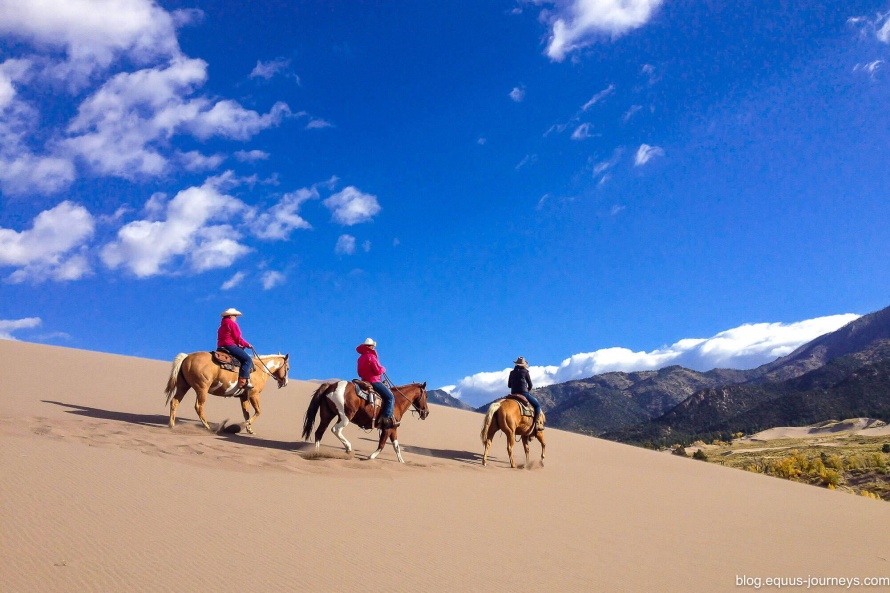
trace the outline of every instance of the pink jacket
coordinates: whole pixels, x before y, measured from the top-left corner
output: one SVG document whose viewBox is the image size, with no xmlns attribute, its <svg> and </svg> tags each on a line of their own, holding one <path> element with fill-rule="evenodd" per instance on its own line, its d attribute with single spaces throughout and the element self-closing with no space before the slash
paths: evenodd
<svg viewBox="0 0 890 593">
<path fill-rule="evenodd" d="M 358 359 L 357 364 L 357 371 L 360 378 L 371 383 L 382 381 L 382 376 L 387 370 L 379 363 L 377 352 L 368 345 L 362 344 L 355 349 L 361 355 Z"/>
<path fill-rule="evenodd" d="M 226 317 L 222 319 L 218 332 L 218 338 L 217 347 L 235 345 L 244 348 L 249 348 L 250 344 L 243 339 L 241 333 L 240 329 L 235 320 L 230 317 Z"/>
</svg>

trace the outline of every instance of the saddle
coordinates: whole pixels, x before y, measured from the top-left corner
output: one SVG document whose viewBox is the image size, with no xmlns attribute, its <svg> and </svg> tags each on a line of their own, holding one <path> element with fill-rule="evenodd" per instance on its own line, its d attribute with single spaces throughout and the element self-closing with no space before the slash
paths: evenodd
<svg viewBox="0 0 890 593">
<path fill-rule="evenodd" d="M 378 405 L 377 402 L 379 396 L 376 392 L 371 384 L 365 381 L 358 379 L 353 379 L 352 382 L 355 388 L 357 396 L 369 403 L 373 405 Z"/>
<path fill-rule="evenodd" d="M 505 399 L 510 399 L 516 401 L 520 406 L 522 416 L 527 417 L 534 417 L 534 408 L 525 396 L 521 394 L 512 393 L 506 396 L 505 395 Z"/>
<path fill-rule="evenodd" d="M 211 352 L 212 361 L 223 369 L 231 371 L 238 372 L 241 366 L 240 361 L 224 351 L 220 350 L 216 350 Z"/>
</svg>

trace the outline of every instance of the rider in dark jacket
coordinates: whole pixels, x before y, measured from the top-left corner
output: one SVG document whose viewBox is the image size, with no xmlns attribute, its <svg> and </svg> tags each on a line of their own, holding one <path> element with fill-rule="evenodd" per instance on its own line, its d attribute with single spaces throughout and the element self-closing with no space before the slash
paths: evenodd
<svg viewBox="0 0 890 593">
<path fill-rule="evenodd" d="M 510 373 L 508 381 L 508 386 L 512 393 L 516 393 L 524 395 L 534 407 L 536 430 L 541 430 L 545 429 L 541 420 L 541 406 L 537 399 L 529 393 L 533 387 L 528 368 L 528 364 L 521 355 L 517 360 L 514 361 L 515 367 Z"/>
</svg>

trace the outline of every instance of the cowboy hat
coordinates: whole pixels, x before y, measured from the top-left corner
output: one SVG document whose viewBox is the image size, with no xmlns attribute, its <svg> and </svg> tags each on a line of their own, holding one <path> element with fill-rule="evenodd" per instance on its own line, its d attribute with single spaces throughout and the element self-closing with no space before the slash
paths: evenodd
<svg viewBox="0 0 890 593">
<path fill-rule="evenodd" d="M 237 316 L 242 316 L 241 312 L 234 308 L 229 308 L 222 312 L 220 317 Z"/>
<path fill-rule="evenodd" d="M 367 338 L 363 344 L 367 346 L 376 347 L 376 343 L 371 337 Z"/>
<path fill-rule="evenodd" d="M 519 365 L 521 366 L 528 367 L 528 364 L 524 358 L 525 357 L 519 356 L 514 362 L 515 365 Z"/>
</svg>

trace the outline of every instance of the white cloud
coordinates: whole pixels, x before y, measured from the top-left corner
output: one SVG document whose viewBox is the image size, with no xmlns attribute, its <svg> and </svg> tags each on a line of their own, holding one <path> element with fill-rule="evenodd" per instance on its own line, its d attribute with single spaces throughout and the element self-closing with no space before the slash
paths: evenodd
<svg viewBox="0 0 890 593">
<path fill-rule="evenodd" d="M 852 17 L 847 20 L 848 25 L 858 28 L 862 36 L 869 36 L 873 35 L 879 41 L 883 43 L 890 43 L 890 11 L 883 13 L 877 13 L 874 18 L 864 17 Z"/>
<path fill-rule="evenodd" d="M 287 277 L 283 273 L 276 271 L 270 271 L 263 272 L 261 280 L 264 290 L 269 290 L 284 283 Z"/>
<path fill-rule="evenodd" d="M 40 281 L 50 279 L 62 281 L 78 279 L 90 273 L 89 263 L 84 253 L 87 241 L 93 237 L 95 220 L 84 207 L 66 201 L 37 215 L 30 229 L 19 232 L 0 228 L 0 266 L 14 266 L 18 268 L 8 279 L 12 282 L 22 282 L 27 280 Z"/>
<path fill-rule="evenodd" d="M 75 177 L 75 168 L 70 159 L 57 156 L 36 155 L 28 145 L 28 136 L 39 129 L 40 124 L 38 111 L 28 103 L 18 97 L 17 86 L 29 80 L 31 64 L 28 60 L 9 59 L 0 64 L 0 190 L 9 195 L 22 195 L 30 193 L 52 194 L 66 187 Z"/>
<path fill-rule="evenodd" d="M 607 160 L 596 162 L 593 166 L 593 176 L 596 177 L 606 173 L 618 164 L 623 154 L 623 150 L 620 148 L 616 148 L 613 152 L 611 157 Z"/>
<path fill-rule="evenodd" d="M 867 73 L 870 77 L 874 78 L 875 74 L 884 62 L 884 60 L 877 59 L 869 63 L 861 64 L 855 64 L 853 71 L 855 72 L 862 71 Z"/>
<path fill-rule="evenodd" d="M 514 167 L 517 171 L 528 165 L 532 165 L 537 162 L 538 158 L 537 154 L 526 154 L 521 161 Z"/>
<path fill-rule="evenodd" d="M 355 253 L 356 247 L 356 238 L 348 234 L 344 234 L 339 237 L 335 246 L 335 253 L 342 255 L 351 255 Z"/>
<path fill-rule="evenodd" d="M 610 84 L 609 86 L 595 94 L 589 101 L 582 106 L 582 111 L 587 111 L 591 107 L 595 105 L 614 92 L 615 88 L 615 84 Z"/>
<path fill-rule="evenodd" d="M 255 162 L 261 160 L 267 160 L 271 154 L 261 150 L 252 150 L 248 151 L 240 150 L 233 153 L 236 159 L 242 162 Z"/>
<path fill-rule="evenodd" d="M 291 114 L 286 104 L 277 102 L 265 115 L 245 109 L 234 101 L 224 100 L 215 103 L 203 97 L 188 98 L 207 80 L 207 63 L 198 59 L 179 58 L 164 66 L 120 73 L 112 77 L 82 103 L 67 130 L 70 137 L 60 142 L 60 149 L 67 154 L 79 156 L 100 173 L 132 179 L 138 175 L 160 175 L 168 168 L 168 159 L 161 153 L 174 135 L 188 133 L 202 140 L 217 136 L 243 141 L 267 128 L 276 125 Z"/>
<path fill-rule="evenodd" d="M 622 117 L 622 122 L 626 123 L 639 111 L 642 109 L 642 105 L 632 105 Z"/>
<path fill-rule="evenodd" d="M 367 240 L 362 243 L 362 247 L 363 251 L 368 252 L 370 252 L 372 246 L 371 241 Z"/>
<path fill-rule="evenodd" d="M 250 251 L 248 247 L 239 243 L 239 233 L 227 224 L 211 224 L 215 220 L 224 221 L 248 209 L 244 203 L 221 192 L 220 186 L 230 180 L 229 175 L 208 179 L 201 187 L 192 187 L 179 192 L 166 206 L 166 219 L 162 221 L 141 220 L 129 223 L 118 231 L 117 238 L 101 250 L 102 261 L 112 270 L 122 266 L 141 278 L 165 273 L 165 267 L 177 258 L 187 261 L 192 271 L 199 272 L 211 269 L 228 267 L 237 259 Z"/>
<path fill-rule="evenodd" d="M 576 140 L 584 140 L 591 137 L 591 135 L 589 131 L 590 125 L 589 123 L 583 123 L 577 127 L 571 135 L 571 139 Z"/>
<path fill-rule="evenodd" d="M 42 48 L 62 49 L 65 53 L 66 60 L 51 67 L 48 73 L 57 79 L 65 80 L 76 86 L 81 86 L 95 73 L 109 67 L 116 59 L 125 56 L 139 64 L 145 64 L 152 60 L 180 56 L 175 27 L 188 21 L 188 13 L 168 13 L 152 0 L 28 0 L 0 0 L 0 33 L 35 44 Z"/>
<path fill-rule="evenodd" d="M 514 87 L 509 94 L 509 96 L 513 101 L 518 102 L 523 102 L 526 92 L 524 87 Z"/>
<path fill-rule="evenodd" d="M 555 4 L 553 12 L 547 14 L 551 32 L 546 52 L 553 61 L 562 61 L 567 54 L 592 44 L 601 36 L 617 37 L 648 22 L 656 8 L 661 5 L 662 0 L 556 0 L 547 4 Z"/>
<path fill-rule="evenodd" d="M 230 290 L 241 284 L 241 283 L 247 275 L 243 272 L 238 271 L 232 277 L 221 285 L 221 290 L 225 291 Z"/>
<path fill-rule="evenodd" d="M 27 329 L 34 328 L 40 325 L 42 321 L 38 316 L 14 320 L 0 320 L 0 339 L 5 340 L 16 340 L 12 333 L 20 329 Z"/>
<path fill-rule="evenodd" d="M 488 140 L 484 137 L 479 137 L 477 140 L 477 144 L 481 145 L 485 145 L 487 141 Z"/>
<path fill-rule="evenodd" d="M 196 150 L 187 152 L 178 152 L 177 155 L 184 168 L 188 171 L 196 172 L 216 169 L 225 161 L 226 156 L 221 154 L 209 155 L 205 155 Z"/>
<path fill-rule="evenodd" d="M 322 129 L 334 126 L 332 124 L 323 119 L 319 118 L 313 118 L 306 124 L 306 129 Z"/>
<path fill-rule="evenodd" d="M 679 365 L 703 372 L 715 368 L 751 369 L 791 353 L 797 348 L 824 334 L 834 331 L 860 317 L 853 314 L 843 314 L 812 319 L 794 323 L 767 323 L 747 324 L 721 332 L 710 338 L 683 339 L 671 345 L 648 352 L 636 352 L 620 347 L 606 348 L 592 352 L 576 354 L 564 360 L 559 365 L 545 366 L 533 366 L 529 368 L 533 384 L 538 387 L 615 371 L 630 372 L 657 369 L 672 365 Z M 473 406 L 479 406 L 505 394 L 510 367 L 500 371 L 477 373 L 460 380 L 452 394 Z"/>
<path fill-rule="evenodd" d="M 277 204 L 257 217 L 251 224 L 254 234 L 258 237 L 264 239 L 276 239 L 280 240 L 287 239 L 292 231 L 296 229 L 312 229 L 311 225 L 299 215 L 300 206 L 308 200 L 319 198 L 318 189 L 314 186 L 310 188 L 302 188 L 294 192 L 285 194 Z"/>
<path fill-rule="evenodd" d="M 286 71 L 289 68 L 291 61 L 282 57 L 280 57 L 268 62 L 257 61 L 257 64 L 250 74 L 250 78 L 262 78 L 268 80 L 275 76 L 278 73 Z"/>
<path fill-rule="evenodd" d="M 657 156 L 664 156 L 664 150 L 657 146 L 651 146 L 647 144 L 641 144 L 636 153 L 635 158 L 635 166 L 641 166 L 647 163 L 653 158 Z"/>
<path fill-rule="evenodd" d="M 353 186 L 349 186 L 324 200 L 323 204 L 332 212 L 332 219 L 339 224 L 346 226 L 350 226 L 372 220 L 374 216 L 380 212 L 381 208 L 375 195 L 364 193 Z"/>
</svg>

